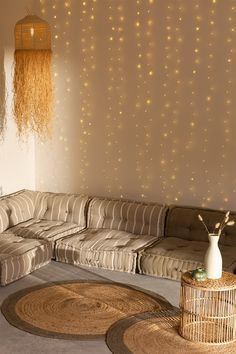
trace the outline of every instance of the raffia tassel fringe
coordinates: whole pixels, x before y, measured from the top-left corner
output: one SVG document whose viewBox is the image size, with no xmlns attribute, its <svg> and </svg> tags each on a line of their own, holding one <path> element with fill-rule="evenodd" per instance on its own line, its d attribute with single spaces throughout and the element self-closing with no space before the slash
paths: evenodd
<svg viewBox="0 0 236 354">
<path fill-rule="evenodd" d="M 17 127 L 18 135 L 21 137 L 32 131 L 37 133 L 42 138 L 50 136 L 52 116 L 53 91 L 51 65 L 52 59 L 52 54 L 51 50 L 16 50 L 14 56 L 15 63 L 14 78 L 14 116 Z"/>
</svg>

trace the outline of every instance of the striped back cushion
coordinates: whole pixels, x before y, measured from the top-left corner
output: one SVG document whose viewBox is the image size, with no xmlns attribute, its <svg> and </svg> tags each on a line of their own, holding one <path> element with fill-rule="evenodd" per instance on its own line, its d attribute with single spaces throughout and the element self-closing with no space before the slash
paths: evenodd
<svg viewBox="0 0 236 354">
<path fill-rule="evenodd" d="M 46 211 L 43 216 L 43 219 L 50 220 L 54 220 L 61 221 L 65 222 L 67 217 L 68 203 L 68 196 L 64 194 L 55 194 L 47 193 L 47 197 L 44 200 L 44 204 L 46 201 Z"/>
<path fill-rule="evenodd" d="M 88 218 L 88 228 L 105 228 L 126 231 L 135 234 L 157 236 L 163 236 L 164 228 L 164 221 L 167 208 L 163 205 L 151 203 L 144 203 L 122 200 L 117 200 L 97 198 L 93 198 L 89 205 Z"/>
<path fill-rule="evenodd" d="M 32 218 L 33 218 L 35 206 L 35 199 L 37 194 L 38 193 L 33 191 L 27 190 L 23 190 L 18 193 L 10 195 L 3 199 L 7 202 L 6 203 L 10 211 L 9 216 L 9 226 L 13 226 L 17 224 L 28 220 Z"/>
<path fill-rule="evenodd" d="M 47 199 L 49 195 L 49 193 L 39 192 L 38 191 L 35 200 L 35 206 L 34 215 L 34 219 L 42 219 L 47 209 Z"/>
<path fill-rule="evenodd" d="M 7 205 L 4 201 L 0 201 L 0 233 L 1 233 L 7 229 L 9 225 L 9 215 L 8 217 L 9 211 Z"/>
<path fill-rule="evenodd" d="M 42 218 L 48 220 L 54 220 L 59 221 L 70 222 L 75 223 L 82 227 L 86 227 L 86 214 L 85 216 L 87 201 L 88 203 L 88 197 L 83 195 L 58 194 L 51 193 L 42 193 L 44 194 L 41 199 L 42 203 L 41 210 L 45 210 L 44 214 Z"/>
<path fill-rule="evenodd" d="M 187 240 L 194 241 L 199 241 L 208 242 L 208 238 L 207 233 L 203 225 L 198 218 L 198 213 L 202 216 L 206 224 L 210 231 L 213 231 L 215 227 L 215 224 L 222 221 L 225 215 L 225 211 L 216 210 L 197 207 L 185 206 L 171 205 L 167 217 L 166 222 L 166 226 L 165 235 L 168 237 L 175 237 Z M 221 235 L 219 243 L 228 246 L 232 246 L 236 247 L 236 224 L 235 222 L 235 226 L 226 227 L 223 231 Z M 236 222 L 236 212 L 230 212 L 230 220 L 234 220 Z"/>
<path fill-rule="evenodd" d="M 85 227 L 87 225 L 86 224 L 87 204 L 89 199 L 88 196 L 80 195 L 73 195 L 69 198 L 68 209 L 67 217 L 66 221 L 68 222 L 75 223 L 81 226 Z"/>
</svg>

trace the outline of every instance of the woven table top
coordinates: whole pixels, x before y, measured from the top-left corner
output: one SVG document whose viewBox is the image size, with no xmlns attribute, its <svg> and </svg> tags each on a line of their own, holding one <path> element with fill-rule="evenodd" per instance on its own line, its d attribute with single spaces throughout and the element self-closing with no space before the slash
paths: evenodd
<svg viewBox="0 0 236 354">
<path fill-rule="evenodd" d="M 181 278 L 181 282 L 190 285 L 190 286 L 207 290 L 217 290 L 215 291 L 225 290 L 236 289 L 236 275 L 233 274 L 228 272 L 222 272 L 222 277 L 219 279 L 207 279 L 203 281 L 198 281 L 192 278 L 191 273 L 192 272 L 184 272 Z"/>
</svg>

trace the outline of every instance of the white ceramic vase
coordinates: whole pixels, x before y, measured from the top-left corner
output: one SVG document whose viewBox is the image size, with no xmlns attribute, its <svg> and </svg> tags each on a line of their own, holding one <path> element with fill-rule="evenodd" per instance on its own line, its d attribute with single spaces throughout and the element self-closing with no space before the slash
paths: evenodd
<svg viewBox="0 0 236 354">
<path fill-rule="evenodd" d="M 207 251 L 205 255 L 205 265 L 207 276 L 207 278 L 212 279 L 218 279 L 222 277 L 222 257 L 218 245 L 219 238 L 220 236 L 216 234 L 210 234 L 212 233 L 208 234 L 209 244 Z"/>
</svg>

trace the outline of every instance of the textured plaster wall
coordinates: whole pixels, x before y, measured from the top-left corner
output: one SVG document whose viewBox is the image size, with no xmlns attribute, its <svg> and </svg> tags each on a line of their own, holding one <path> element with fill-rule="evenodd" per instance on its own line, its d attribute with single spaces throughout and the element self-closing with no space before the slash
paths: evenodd
<svg viewBox="0 0 236 354">
<path fill-rule="evenodd" d="M 236 138 L 236 1 L 200 0 L 96 0 L 72 1 L 36 0 L 35 4 L 38 14 L 50 22 L 53 34 L 54 68 L 56 94 L 54 128 L 51 142 L 36 144 L 36 189 L 84 193 L 172 203 L 236 209 Z"/>
<path fill-rule="evenodd" d="M 6 125 L 5 133 L 3 138 L 0 142 L 0 193 L 6 194 L 24 188 L 35 189 L 35 166 L 34 141 L 33 137 L 29 137 L 27 143 L 19 142 L 16 136 L 16 129 L 12 113 L 12 102 L 13 98 L 12 93 L 13 64 L 14 44 L 14 26 L 17 21 L 26 15 L 26 9 L 30 4 L 30 2 L 22 0 L 21 1 L 11 0 L 6 1 L 0 0 L 0 85 L 0 100 L 2 116 L 0 113 L 0 120 L 5 119 Z M 3 110 L 3 103 L 6 99 L 6 113 L 4 119 Z"/>
</svg>

